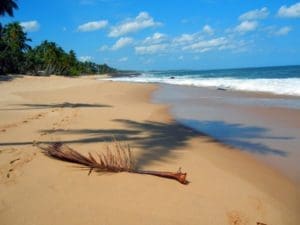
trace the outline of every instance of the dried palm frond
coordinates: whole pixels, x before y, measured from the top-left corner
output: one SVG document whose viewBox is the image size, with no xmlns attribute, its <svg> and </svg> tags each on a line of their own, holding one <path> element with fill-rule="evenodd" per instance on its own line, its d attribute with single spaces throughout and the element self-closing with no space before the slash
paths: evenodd
<svg viewBox="0 0 300 225">
<path fill-rule="evenodd" d="M 125 147 L 119 143 L 115 141 L 115 150 L 111 151 L 108 147 L 106 153 L 102 153 L 94 154 L 88 153 L 88 156 L 85 156 L 79 153 L 68 146 L 60 142 L 48 145 L 42 148 L 46 155 L 60 160 L 78 164 L 82 165 L 90 169 L 89 175 L 93 170 L 100 172 L 125 172 L 132 173 L 145 174 L 157 176 L 165 178 L 174 179 L 178 181 L 183 184 L 187 184 L 188 182 L 186 179 L 186 173 L 182 173 L 180 170 L 175 173 L 170 172 L 152 171 L 148 171 L 140 170 L 136 169 L 134 161 L 129 145 Z"/>
</svg>

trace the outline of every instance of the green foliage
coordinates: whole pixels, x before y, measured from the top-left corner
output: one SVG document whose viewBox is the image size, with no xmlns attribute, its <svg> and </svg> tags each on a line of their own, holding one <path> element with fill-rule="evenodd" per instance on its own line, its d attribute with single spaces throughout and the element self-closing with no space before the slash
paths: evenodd
<svg viewBox="0 0 300 225">
<path fill-rule="evenodd" d="M 27 42 L 31 41 L 18 23 L 7 24 L 2 31 L 0 28 L 0 74 L 11 73 L 27 73 L 35 75 L 49 75 L 51 74 L 76 76 L 84 74 L 99 74 L 116 72 L 116 70 L 106 65 L 107 64 L 101 65 L 91 62 L 81 62 L 77 60 L 75 52 L 73 50 L 66 52 L 54 42 L 44 41 L 39 45 L 33 48 L 28 45 Z"/>
<path fill-rule="evenodd" d="M 90 74 L 115 72 L 116 70 L 107 66 L 106 64 L 100 65 L 90 62 L 80 62 L 77 60 L 75 52 L 72 50 L 67 53 L 60 47 L 56 43 L 45 41 L 34 48 L 31 48 L 27 43 L 32 40 L 27 38 L 27 34 L 23 30 L 19 23 L 12 23 L 5 25 L 3 29 L 0 22 L 0 74 L 13 73 L 28 73 L 36 75 L 47 75 L 51 74 L 77 76 L 83 74 Z M 18 8 L 15 0 L 0 0 L 0 16 L 5 16 L 5 14 L 13 17 L 13 11 Z"/>
<path fill-rule="evenodd" d="M 10 23 L 3 28 L 0 32 L 0 73 L 18 73 L 22 72 L 23 63 L 25 58 L 26 51 L 30 50 L 30 46 L 26 43 L 31 40 L 27 38 L 27 34 L 23 30 L 21 26 L 17 23 Z"/>
<path fill-rule="evenodd" d="M 87 61 L 85 62 L 80 62 L 79 65 L 80 70 L 82 74 L 98 74 L 113 73 L 117 72 L 117 70 L 113 68 L 112 68 L 105 64 L 101 65 L 91 62 Z"/>
<path fill-rule="evenodd" d="M 0 16 L 4 16 L 6 14 L 10 15 L 8 16 L 13 16 L 13 11 L 14 9 L 18 9 L 18 7 L 15 1 L 11 0 L 1 0 L 0 3 Z"/>
<path fill-rule="evenodd" d="M 28 66 L 29 66 L 26 70 L 31 73 L 36 74 L 41 73 L 45 75 L 54 74 L 64 74 L 64 73 L 66 69 L 67 68 L 71 66 L 69 62 L 68 61 L 69 56 L 65 53 L 63 49 L 59 47 L 56 43 L 52 42 L 44 41 L 38 46 L 32 49 L 27 55 Z"/>
</svg>

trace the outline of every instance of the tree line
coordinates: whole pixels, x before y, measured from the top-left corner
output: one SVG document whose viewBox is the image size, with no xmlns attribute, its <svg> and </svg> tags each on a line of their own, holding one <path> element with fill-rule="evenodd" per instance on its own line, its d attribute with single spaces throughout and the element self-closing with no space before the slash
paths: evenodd
<svg viewBox="0 0 300 225">
<path fill-rule="evenodd" d="M 93 62 L 82 62 L 77 59 L 74 50 L 67 52 L 54 42 L 50 42 L 46 40 L 36 47 L 31 47 L 28 43 L 32 40 L 27 37 L 27 34 L 19 23 L 14 22 L 5 25 L 4 28 L 0 22 L 0 75 L 5 74 L 21 74 L 44 75 L 54 74 L 58 75 L 75 76 L 83 74 L 97 74 L 112 73 L 116 72 L 116 69 L 112 68 L 105 64 L 97 64 Z M 13 16 L 13 10 L 19 8 L 14 0 L 0 0 L 0 17 L 6 14 L 9 16 Z"/>
<path fill-rule="evenodd" d="M 99 74 L 116 72 L 116 70 L 105 64 L 101 65 L 91 62 L 81 62 L 77 60 L 75 52 L 72 50 L 68 52 L 65 51 L 54 42 L 44 41 L 39 45 L 35 47 L 32 47 L 27 43 L 31 41 L 23 30 L 19 23 L 14 22 L 6 25 L 0 30 L 0 74 L 18 74 L 49 75 L 49 74 L 66 75 L 74 76 L 84 74 Z"/>
</svg>

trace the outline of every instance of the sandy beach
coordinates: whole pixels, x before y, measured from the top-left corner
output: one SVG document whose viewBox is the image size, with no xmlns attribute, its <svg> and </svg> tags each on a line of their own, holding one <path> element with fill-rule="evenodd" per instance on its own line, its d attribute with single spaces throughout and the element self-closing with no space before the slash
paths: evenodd
<svg viewBox="0 0 300 225">
<path fill-rule="evenodd" d="M 252 157 L 236 149 L 227 146 L 177 123 L 171 116 L 167 105 L 150 103 L 151 94 L 159 87 L 151 84 L 136 84 L 105 81 L 100 81 L 93 77 L 68 78 L 55 76 L 47 77 L 35 77 L 26 76 L 0 82 L 0 224 L 6 225 L 59 224 L 89 224 L 117 225 L 121 224 L 142 225 L 197 225 L 202 224 L 255 225 L 260 223 L 270 225 L 296 225 L 300 223 L 300 187 L 286 177 Z M 49 143 L 61 141 L 84 154 L 105 151 L 114 137 L 121 142 L 128 143 L 131 147 L 139 168 L 150 170 L 171 171 L 176 172 L 180 166 L 188 175 L 189 185 L 183 185 L 175 181 L 152 176 L 123 173 L 113 174 L 101 174 L 93 173 L 89 176 L 87 171 L 81 169 L 76 165 L 51 159 L 44 155 L 34 142 Z"/>
</svg>

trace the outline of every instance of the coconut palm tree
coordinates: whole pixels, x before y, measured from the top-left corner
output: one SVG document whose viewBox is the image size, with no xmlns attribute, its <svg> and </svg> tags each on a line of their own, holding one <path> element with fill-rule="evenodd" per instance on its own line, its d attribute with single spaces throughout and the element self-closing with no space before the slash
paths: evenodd
<svg viewBox="0 0 300 225">
<path fill-rule="evenodd" d="M 17 5 L 16 1 L 12 0 L 1 0 L 0 3 L 0 16 L 5 16 L 3 15 L 7 14 L 12 17 L 13 15 L 13 10 L 18 9 L 18 5 Z"/>
<path fill-rule="evenodd" d="M 31 48 L 30 47 L 26 42 L 31 41 L 31 39 L 27 38 L 27 34 L 23 30 L 19 23 L 15 22 L 13 23 L 11 23 L 4 26 L 3 31 L 3 39 L 7 44 L 10 48 L 16 51 L 22 52 L 27 50 Z"/>
<path fill-rule="evenodd" d="M 25 58 L 25 54 L 31 47 L 26 43 L 32 40 L 27 38 L 27 34 L 23 30 L 19 23 L 11 23 L 4 26 L 0 39 L 0 73 L 4 74 L 7 73 L 18 73 L 20 72 Z"/>
<path fill-rule="evenodd" d="M 12 17 L 13 15 L 13 11 L 14 9 L 18 9 L 18 6 L 14 0 L 0 0 L 0 17 L 5 15 L 6 14 L 7 14 Z M 2 25 L 0 22 L 0 37 L 1 39 L 2 31 Z M 2 41 L 0 40 L 0 49 L 2 44 L 1 43 Z"/>
</svg>

